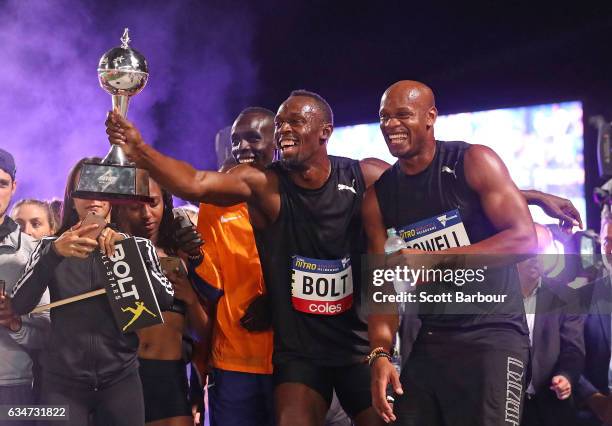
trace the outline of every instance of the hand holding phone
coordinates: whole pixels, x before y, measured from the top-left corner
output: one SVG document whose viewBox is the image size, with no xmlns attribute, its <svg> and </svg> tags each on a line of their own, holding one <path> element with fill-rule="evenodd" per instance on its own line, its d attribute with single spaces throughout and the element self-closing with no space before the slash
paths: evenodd
<svg viewBox="0 0 612 426">
<path fill-rule="evenodd" d="M 159 259 L 164 273 L 171 283 L 174 289 L 174 298 L 183 301 L 187 306 L 191 306 L 198 301 L 198 297 L 194 289 L 191 281 L 188 277 L 187 271 L 181 259 L 177 257 L 163 257 Z"/>
<path fill-rule="evenodd" d="M 75 257 L 84 259 L 90 255 L 92 251 L 99 247 L 97 239 L 106 226 L 106 221 L 101 216 L 97 216 L 90 212 L 80 224 L 76 225 L 58 237 L 52 244 L 55 253 L 63 257 Z"/>
<path fill-rule="evenodd" d="M 187 272 L 180 258 L 171 256 L 167 257 L 161 257 L 160 262 L 162 269 L 165 275 L 169 275 L 171 273 L 177 274 L 182 277 L 187 277 Z"/>
<path fill-rule="evenodd" d="M 178 249 L 186 254 L 191 258 L 201 257 L 201 253 L 200 248 L 204 243 L 196 228 L 185 211 L 180 208 L 174 209 L 174 220 L 173 224 L 174 228 L 174 236 L 178 244 Z"/>
<path fill-rule="evenodd" d="M 85 233 L 81 234 L 81 237 L 90 238 L 94 240 L 98 240 L 97 239 L 106 226 L 106 221 L 103 217 L 96 214 L 92 212 L 90 212 L 81 223 L 80 228 L 84 228 L 85 227 L 97 223 L 98 227 L 92 230 Z"/>
<path fill-rule="evenodd" d="M 0 310 L 3 308 L 7 297 L 6 296 L 6 283 L 4 280 L 0 280 Z"/>
<path fill-rule="evenodd" d="M 1 280 L 0 283 L 0 319 L 1 325 L 8 326 L 10 325 L 10 321 L 14 316 L 11 305 L 11 301 L 6 292 L 6 285 L 5 281 Z"/>
</svg>

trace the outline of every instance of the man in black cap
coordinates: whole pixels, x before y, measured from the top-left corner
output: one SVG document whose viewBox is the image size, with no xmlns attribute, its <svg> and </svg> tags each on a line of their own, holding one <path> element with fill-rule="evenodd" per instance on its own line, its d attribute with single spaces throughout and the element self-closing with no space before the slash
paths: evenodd
<svg viewBox="0 0 612 426">
<path fill-rule="evenodd" d="M 49 313 L 35 314 L 25 316 L 17 316 L 9 315 L 7 319 L 0 320 L 0 359 L 4 362 L 0 363 L 0 405 L 27 405 L 33 403 L 32 396 L 32 361 L 28 353 L 28 349 L 37 349 L 42 346 L 45 332 L 49 325 Z M 27 261 L 36 244 L 35 240 L 20 231 L 18 226 L 6 213 L 16 189 L 15 173 L 16 169 L 13 156 L 7 151 L 0 149 L 0 318 L 6 318 L 10 311 L 6 296 L 11 290 L 16 281 L 21 277 Z M 39 304 L 49 304 L 49 295 L 46 291 Z M 16 425 L 29 423 L 15 422 Z"/>
</svg>

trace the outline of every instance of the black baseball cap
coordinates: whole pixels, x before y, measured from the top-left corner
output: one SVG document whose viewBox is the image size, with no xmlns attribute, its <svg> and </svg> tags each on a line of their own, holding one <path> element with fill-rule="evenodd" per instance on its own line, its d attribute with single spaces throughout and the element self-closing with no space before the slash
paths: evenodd
<svg viewBox="0 0 612 426">
<path fill-rule="evenodd" d="M 0 169 L 4 171 L 11 176 L 14 181 L 16 171 L 14 157 L 8 152 L 6 150 L 0 149 Z"/>
</svg>

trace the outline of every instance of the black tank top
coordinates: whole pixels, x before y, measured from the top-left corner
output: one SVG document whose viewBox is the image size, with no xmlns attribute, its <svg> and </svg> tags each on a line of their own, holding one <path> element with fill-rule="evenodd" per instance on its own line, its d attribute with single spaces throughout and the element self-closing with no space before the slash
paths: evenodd
<svg viewBox="0 0 612 426">
<path fill-rule="evenodd" d="M 436 251 L 476 243 L 492 236 L 498 232 L 484 212 L 477 193 L 468 186 L 464 173 L 464 154 L 471 145 L 460 141 L 446 142 L 436 141 L 436 148 L 433 160 L 425 170 L 416 175 L 406 175 L 400 170 L 399 162 L 385 172 L 375 184 L 376 195 L 386 228 L 394 227 L 406 241 L 410 247 L 428 251 Z M 462 304 L 435 304 L 421 305 L 420 316 L 424 328 L 460 328 L 464 327 L 497 326 L 515 329 L 522 333 L 527 333 L 523 303 L 515 265 L 487 269 L 485 282 L 477 290 L 490 295 L 507 295 L 504 303 Z M 453 284 L 444 288 L 438 282 L 419 289 L 430 293 L 462 290 Z"/>
<path fill-rule="evenodd" d="M 362 361 L 369 348 L 366 322 L 359 316 L 360 296 L 360 257 L 365 248 L 361 217 L 361 206 L 365 185 L 358 160 L 330 156 L 331 173 L 325 184 L 319 189 L 305 189 L 294 184 L 280 162 L 268 166 L 278 176 L 281 201 L 280 213 L 275 223 L 264 229 L 255 230 L 256 241 L 268 293 L 272 299 L 274 332 L 274 362 L 278 363 L 297 358 L 307 360 L 319 365 L 341 365 Z"/>
</svg>

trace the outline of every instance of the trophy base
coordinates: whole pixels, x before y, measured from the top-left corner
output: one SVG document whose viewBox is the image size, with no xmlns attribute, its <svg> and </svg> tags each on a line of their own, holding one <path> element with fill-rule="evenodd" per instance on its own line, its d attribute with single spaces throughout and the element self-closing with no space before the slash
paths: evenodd
<svg viewBox="0 0 612 426">
<path fill-rule="evenodd" d="M 137 202 L 148 203 L 154 201 L 149 195 L 149 176 L 147 171 L 130 165 L 116 165 L 92 163 L 84 163 L 82 167 L 76 188 L 72 193 L 72 196 L 77 198 L 101 200 L 113 202 Z"/>
</svg>

